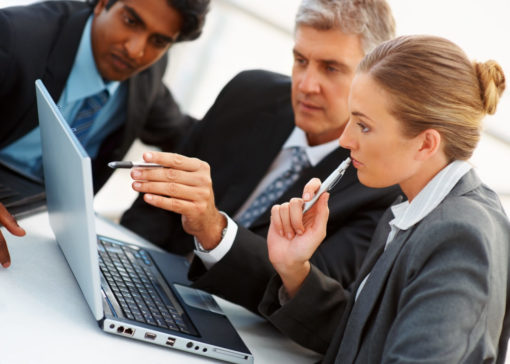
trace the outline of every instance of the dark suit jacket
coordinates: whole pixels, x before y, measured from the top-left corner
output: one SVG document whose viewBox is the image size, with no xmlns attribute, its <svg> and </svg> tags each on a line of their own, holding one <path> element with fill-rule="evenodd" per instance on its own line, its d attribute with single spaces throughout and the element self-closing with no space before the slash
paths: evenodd
<svg viewBox="0 0 510 364">
<path fill-rule="evenodd" d="M 63 1 L 35 3 L 29 6 L 0 9 L 0 108 L 2 115 L 0 126 L 0 148 L 5 147 L 25 135 L 38 125 L 34 81 L 41 78 L 55 101 L 59 99 L 71 70 L 85 24 L 93 9 L 83 2 Z M 95 190 L 103 185 L 113 170 L 106 166 L 109 161 L 122 159 L 134 140 L 139 137 L 145 143 L 158 146 L 165 150 L 171 149 L 181 140 L 183 133 L 188 131 L 192 122 L 189 117 L 182 115 L 172 96 L 162 81 L 167 61 L 166 56 L 154 65 L 128 80 L 128 88 L 127 117 L 124 125 L 107 136 L 93 162 Z"/>
<path fill-rule="evenodd" d="M 277 295 L 281 282 L 278 277 L 273 277 L 259 309 L 275 326 L 300 343 L 320 352 L 327 352 L 323 363 L 384 363 L 388 362 L 417 363 L 494 363 L 499 354 L 499 362 L 504 363 L 508 337 L 509 317 L 505 313 L 508 300 L 510 232 L 510 224 L 495 193 L 483 185 L 474 171 L 470 171 L 458 183 L 439 206 L 416 225 L 396 236 L 382 254 L 393 215 L 389 209 L 379 223 L 368 254 L 355 285 L 356 289 L 367 274 L 371 273 L 356 302 L 341 284 L 327 277 L 314 267 L 296 296 L 283 306 L 279 305 Z"/>
<path fill-rule="evenodd" d="M 217 207 L 231 216 L 235 214 L 256 187 L 281 149 L 294 127 L 294 118 L 290 98 L 290 79 L 286 76 L 264 71 L 249 71 L 241 73 L 226 85 L 203 120 L 197 125 L 183 149 L 183 154 L 205 160 L 210 164 Z M 352 282 L 365 255 L 371 235 L 381 214 L 394 200 L 399 190 L 395 188 L 377 190 L 366 188 L 359 183 L 354 168 L 350 168 L 332 192 L 329 202 L 330 218 L 328 225 L 328 238 L 313 257 L 313 261 L 322 271 L 346 284 Z M 267 255 L 266 235 L 269 227 L 270 211 L 268 210 L 247 229 L 240 226 L 232 248 L 228 254 L 207 273 L 198 258 L 193 263 L 190 276 L 195 282 L 195 286 L 222 296 L 255 311 L 267 283 L 274 272 Z M 171 251 L 183 253 L 191 251 L 193 247 L 192 238 L 182 230 L 180 216 L 146 205 L 140 197 L 123 217 L 122 224 Z M 314 176 L 324 180 L 335 167 L 350 154 L 348 150 L 337 148 L 316 166 L 307 170 L 295 184 L 280 198 L 279 202 L 287 201 L 292 197 L 301 196 L 304 184 Z M 246 276 L 250 276 L 250 284 L 246 284 Z"/>
</svg>

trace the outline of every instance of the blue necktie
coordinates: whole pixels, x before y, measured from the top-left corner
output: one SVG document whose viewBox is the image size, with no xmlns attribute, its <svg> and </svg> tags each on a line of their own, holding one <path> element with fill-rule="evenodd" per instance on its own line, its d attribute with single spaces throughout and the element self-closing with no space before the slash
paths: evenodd
<svg viewBox="0 0 510 364">
<path fill-rule="evenodd" d="M 88 97 L 84 100 L 71 126 L 73 131 L 83 146 L 85 146 L 90 129 L 97 115 L 100 110 L 106 103 L 108 99 L 108 91 L 103 90 L 98 93 Z"/>
<path fill-rule="evenodd" d="M 257 197 L 252 203 L 247 210 L 244 211 L 239 218 L 238 221 L 243 227 L 248 227 L 280 197 L 298 179 L 303 169 L 310 166 L 304 148 L 300 147 L 291 147 L 292 157 L 291 167 L 281 175 L 274 179 Z"/>
</svg>

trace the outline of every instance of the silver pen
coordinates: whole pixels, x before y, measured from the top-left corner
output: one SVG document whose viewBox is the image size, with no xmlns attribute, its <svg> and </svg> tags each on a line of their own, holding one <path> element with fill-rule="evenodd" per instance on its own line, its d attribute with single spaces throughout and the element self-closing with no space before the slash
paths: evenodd
<svg viewBox="0 0 510 364">
<path fill-rule="evenodd" d="M 304 204 L 303 213 L 307 212 L 315 203 L 324 192 L 329 191 L 335 186 L 342 177 L 349 166 L 351 162 L 351 158 L 348 157 L 329 175 L 321 185 L 319 189 L 312 199 Z"/>
<path fill-rule="evenodd" d="M 126 169 L 135 168 L 167 168 L 164 166 L 159 164 L 153 163 L 142 162 L 122 161 L 113 161 L 108 163 L 109 167 L 114 169 L 119 168 L 128 168 Z"/>
</svg>

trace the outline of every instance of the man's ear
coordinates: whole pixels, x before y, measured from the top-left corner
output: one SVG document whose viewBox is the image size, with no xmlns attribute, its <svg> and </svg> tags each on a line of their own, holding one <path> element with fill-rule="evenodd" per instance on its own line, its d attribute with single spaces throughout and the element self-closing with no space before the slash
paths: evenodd
<svg viewBox="0 0 510 364">
<path fill-rule="evenodd" d="M 108 2 L 108 0 L 98 0 L 94 8 L 94 16 L 95 16 L 99 15 L 102 11 L 106 9 L 106 6 Z"/>
<path fill-rule="evenodd" d="M 417 151 L 416 158 L 418 160 L 424 161 L 430 158 L 436 154 L 440 150 L 441 146 L 442 139 L 441 135 L 437 130 L 433 129 L 428 129 L 420 133 L 417 137 L 416 137 L 419 143 L 419 147 Z"/>
</svg>

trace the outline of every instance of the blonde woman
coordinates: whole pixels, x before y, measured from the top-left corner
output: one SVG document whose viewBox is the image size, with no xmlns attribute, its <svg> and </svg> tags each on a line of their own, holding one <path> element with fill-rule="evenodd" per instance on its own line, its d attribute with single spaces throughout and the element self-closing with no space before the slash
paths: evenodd
<svg viewBox="0 0 510 364">
<path fill-rule="evenodd" d="M 371 187 L 385 187 L 398 183 L 404 194 L 383 216 L 374 234 L 368 254 L 357 280 L 352 287 L 345 287 L 320 273 L 308 260 L 325 236 L 328 216 L 327 194 L 323 195 L 310 211 L 303 216 L 302 207 L 305 200 L 309 200 L 321 182 L 313 179 L 304 189 L 303 198 L 273 207 L 268 242 L 270 260 L 279 275 L 270 282 L 260 307 L 260 312 L 296 341 L 325 354 L 324 363 L 491 363 L 504 360 L 508 337 L 507 324 L 503 325 L 506 310 L 510 237 L 510 224 L 495 193 L 482 183 L 468 161 L 479 139 L 481 119 L 487 114 L 492 114 L 505 87 L 504 73 L 497 62 L 471 63 L 460 48 L 446 39 L 429 36 L 405 36 L 383 43 L 363 59 L 354 78 L 349 99 L 350 119 L 339 140 L 341 146 L 348 149 L 361 184 Z"/>
</svg>

